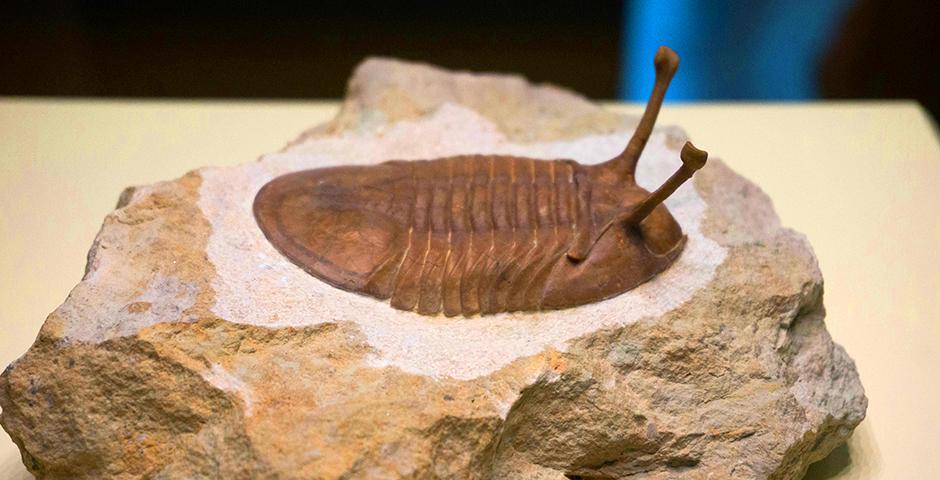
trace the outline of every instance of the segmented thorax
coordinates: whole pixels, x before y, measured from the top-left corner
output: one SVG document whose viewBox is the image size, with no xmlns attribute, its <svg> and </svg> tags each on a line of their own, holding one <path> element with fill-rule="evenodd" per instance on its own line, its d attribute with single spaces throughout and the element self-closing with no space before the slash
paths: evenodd
<svg viewBox="0 0 940 480">
<path fill-rule="evenodd" d="M 591 190 L 585 167 L 571 160 L 548 161 L 506 156 L 460 156 L 427 161 L 395 161 L 369 167 L 339 167 L 298 172 L 276 179 L 259 192 L 255 211 L 263 230 L 283 253 L 311 273 L 340 288 L 366 293 L 383 299 L 390 298 L 394 307 L 426 314 L 442 312 L 451 315 L 539 309 L 547 280 L 579 231 L 592 231 Z"/>
</svg>

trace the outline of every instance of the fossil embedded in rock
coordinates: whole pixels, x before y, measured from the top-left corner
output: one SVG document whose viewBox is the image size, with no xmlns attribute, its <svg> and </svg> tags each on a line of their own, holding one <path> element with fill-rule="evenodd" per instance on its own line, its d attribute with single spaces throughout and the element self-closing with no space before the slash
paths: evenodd
<svg viewBox="0 0 940 480">
<path fill-rule="evenodd" d="M 636 287 L 673 264 L 685 245 L 683 231 L 662 202 L 706 162 L 707 154 L 686 142 L 681 152 L 682 166 L 652 194 L 635 184 L 635 166 L 649 138 L 670 81 L 678 66 L 678 58 L 672 50 L 662 46 L 655 56 L 656 82 L 646 109 L 624 152 L 600 165 L 584 165 L 572 160 L 545 160 L 497 155 L 469 155 L 417 161 L 393 161 L 371 166 L 344 166 L 300 171 L 279 177 L 266 184 L 255 197 L 254 212 L 259 226 L 275 247 L 298 266 L 335 287 L 390 300 L 393 307 L 425 314 L 466 315 L 567 308 L 612 297 Z"/>
</svg>

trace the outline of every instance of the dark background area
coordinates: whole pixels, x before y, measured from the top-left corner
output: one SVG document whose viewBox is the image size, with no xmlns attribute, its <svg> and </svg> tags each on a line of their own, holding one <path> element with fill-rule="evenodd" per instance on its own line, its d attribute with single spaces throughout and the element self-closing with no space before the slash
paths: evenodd
<svg viewBox="0 0 940 480">
<path fill-rule="evenodd" d="M 348 76 L 356 64 L 369 55 L 385 55 L 433 63 L 449 68 L 519 72 L 536 81 L 551 81 L 594 97 L 615 98 L 619 66 L 621 2 L 601 1 L 588 5 L 573 1 L 501 2 L 330 1 L 326 2 L 111 2 L 89 0 L 28 3 L 3 6 L 0 51 L 4 66 L 0 82 L 0 94 L 169 97 L 321 98 L 342 96 Z"/>
<path fill-rule="evenodd" d="M 436 2 L 421 1 L 229 2 L 108 2 L 100 0 L 45 1 L 0 3 L 0 95 L 215 98 L 341 98 L 350 72 L 365 56 L 382 55 L 423 61 L 455 69 L 518 72 L 537 82 L 553 82 L 598 99 L 628 96 L 624 92 L 624 28 L 638 3 L 629 1 L 490 1 Z M 817 85 L 810 98 L 915 98 L 936 115 L 940 109 L 940 5 L 933 1 L 860 0 L 852 3 L 829 28 L 831 37 L 815 56 L 819 63 L 811 66 Z M 752 2 L 706 1 L 716 9 L 756 10 Z M 742 99 L 733 90 L 707 99 Z M 667 2 L 678 10 L 689 2 Z M 700 36 L 707 52 L 708 35 Z M 712 49 L 717 61 L 722 49 Z"/>
<path fill-rule="evenodd" d="M 825 98 L 849 99 L 856 98 L 915 98 L 930 111 L 936 120 L 940 114 L 940 2 L 933 0 L 860 0 L 847 14 L 838 29 L 838 35 L 823 57 L 819 71 L 820 91 Z"/>
</svg>

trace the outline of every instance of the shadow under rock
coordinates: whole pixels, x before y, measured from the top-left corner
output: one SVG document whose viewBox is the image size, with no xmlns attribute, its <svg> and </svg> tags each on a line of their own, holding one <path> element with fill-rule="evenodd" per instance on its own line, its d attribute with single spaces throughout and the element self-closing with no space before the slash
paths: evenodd
<svg viewBox="0 0 940 480">
<path fill-rule="evenodd" d="M 802 480 L 824 480 L 832 478 L 844 471 L 851 465 L 852 459 L 848 444 L 846 443 L 836 448 L 825 458 L 811 465 Z"/>
</svg>

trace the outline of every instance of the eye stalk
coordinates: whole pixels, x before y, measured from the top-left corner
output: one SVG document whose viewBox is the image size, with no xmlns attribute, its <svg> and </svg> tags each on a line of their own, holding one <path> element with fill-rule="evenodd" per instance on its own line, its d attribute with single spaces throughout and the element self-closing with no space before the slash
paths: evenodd
<svg viewBox="0 0 940 480">
<path fill-rule="evenodd" d="M 615 171 L 623 175 L 633 175 L 637 162 L 651 135 L 670 83 L 679 67 L 679 58 L 676 52 L 665 46 L 660 46 L 654 58 L 654 66 L 656 75 L 654 85 L 644 112 L 627 146 L 618 156 L 607 162 Z"/>
<path fill-rule="evenodd" d="M 708 153 L 695 147 L 692 143 L 687 141 L 680 152 L 680 157 L 683 164 L 668 180 L 639 204 L 624 215 L 619 221 L 625 226 L 636 226 L 646 218 L 653 210 L 657 206 L 672 194 L 678 187 L 691 178 L 694 172 L 702 168 L 707 162 Z"/>
</svg>

